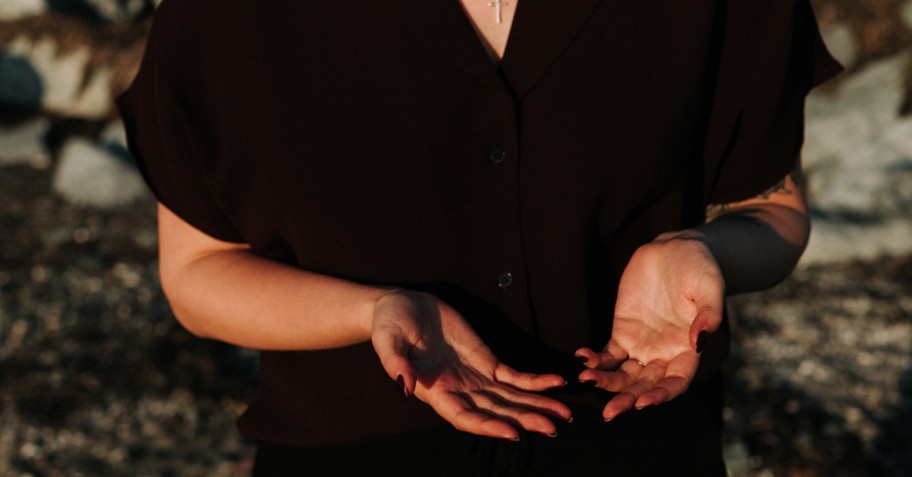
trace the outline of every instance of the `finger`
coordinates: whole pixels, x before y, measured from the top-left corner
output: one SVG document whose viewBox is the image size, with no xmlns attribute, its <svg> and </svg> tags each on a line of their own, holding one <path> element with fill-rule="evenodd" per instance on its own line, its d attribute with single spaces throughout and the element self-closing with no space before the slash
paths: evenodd
<svg viewBox="0 0 912 477">
<path fill-rule="evenodd" d="M 616 370 L 627 358 L 627 354 L 615 341 L 609 341 L 604 351 L 600 353 L 595 352 L 588 348 L 580 348 L 574 354 L 577 360 L 589 368 L 611 371 Z"/>
<path fill-rule="evenodd" d="M 549 436 L 556 436 L 557 430 L 555 425 L 550 419 L 534 409 L 523 406 L 490 392 L 472 393 L 470 398 L 478 409 L 495 416 L 525 430 Z"/>
<path fill-rule="evenodd" d="M 608 342 L 602 352 L 598 354 L 598 361 L 595 366 L 595 367 L 599 369 L 612 371 L 618 369 L 629 357 L 627 350 L 622 347 L 617 340 L 612 338 Z"/>
<path fill-rule="evenodd" d="M 594 364 L 590 364 L 590 362 L 593 363 L 597 362 L 598 358 L 597 353 L 588 348 L 580 348 L 574 352 L 574 356 L 577 360 L 588 367 L 594 367 Z"/>
<path fill-rule="evenodd" d="M 668 364 L 664 372 L 664 377 L 657 382 L 654 388 L 641 395 L 636 403 L 636 407 L 641 408 L 666 402 L 679 396 L 687 390 L 696 372 L 696 369 L 699 363 L 699 356 L 692 352 L 677 357 Z"/>
<path fill-rule="evenodd" d="M 553 388 L 565 386 L 567 384 L 565 379 L 561 376 L 556 374 L 539 374 L 519 372 L 508 366 L 501 363 L 494 369 L 494 378 L 497 382 L 507 384 L 516 388 L 529 391 L 544 391 Z"/>
<path fill-rule="evenodd" d="M 618 394 L 607 403 L 603 411 L 603 418 L 607 421 L 613 420 L 617 416 L 634 408 L 636 402 L 640 395 L 652 388 L 652 383 L 647 381 L 639 381 L 635 382 Z"/>
<path fill-rule="evenodd" d="M 483 390 L 483 392 L 513 406 L 527 409 L 559 419 L 569 421 L 572 417 L 572 412 L 568 406 L 561 402 L 546 396 L 528 393 L 507 387 L 497 387 L 499 388 Z"/>
<path fill-rule="evenodd" d="M 611 371 L 616 370 L 629 356 L 625 349 L 615 340 L 611 339 L 606 345 L 602 352 L 597 353 L 588 348 L 580 348 L 575 353 L 575 357 L 581 362 L 588 367 Z"/>
<path fill-rule="evenodd" d="M 588 369 L 580 373 L 579 380 L 584 383 L 591 384 L 603 389 L 614 392 L 619 392 L 642 378 L 642 374 L 645 368 L 644 364 L 635 360 L 626 360 L 618 367 L 617 371 L 604 371 L 597 369 Z"/>
<path fill-rule="evenodd" d="M 689 351 L 681 354 L 672 359 L 667 366 L 666 376 L 680 376 L 685 378 L 689 384 L 695 375 L 700 361 L 700 356 L 693 351 Z"/>
<path fill-rule="evenodd" d="M 698 353 L 702 352 L 710 334 L 716 331 L 721 326 L 722 315 L 720 311 L 707 307 L 699 310 L 690 327 L 689 332 L 690 343 L 693 349 Z"/>
<path fill-rule="evenodd" d="M 680 376 L 670 376 L 661 380 L 651 389 L 642 394 L 636 401 L 635 406 L 638 409 L 660 404 L 667 402 L 682 394 L 689 387 L 689 380 Z"/>
<path fill-rule="evenodd" d="M 474 404 L 464 396 L 451 393 L 444 393 L 426 401 L 440 416 L 460 431 L 478 435 L 515 441 L 519 439 L 519 433 L 514 427 L 495 416 L 477 409 Z"/>
<path fill-rule="evenodd" d="M 391 378 L 396 381 L 405 397 L 409 397 L 413 392 L 416 385 L 417 375 L 408 357 L 408 344 L 387 333 L 375 333 L 372 337 L 372 343 L 384 369 Z"/>
<path fill-rule="evenodd" d="M 633 376 L 625 372 L 619 371 L 603 371 L 588 369 L 580 373 L 578 377 L 579 381 L 584 384 L 590 385 L 613 392 L 618 392 L 630 386 L 635 380 Z"/>
</svg>

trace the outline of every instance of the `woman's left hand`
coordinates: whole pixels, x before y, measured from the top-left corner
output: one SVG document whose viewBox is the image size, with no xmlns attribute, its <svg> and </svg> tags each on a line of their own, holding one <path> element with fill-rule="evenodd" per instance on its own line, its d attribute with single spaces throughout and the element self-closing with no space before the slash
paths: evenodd
<svg viewBox="0 0 912 477">
<path fill-rule="evenodd" d="M 725 284 L 719 266 L 697 231 L 685 231 L 661 235 L 654 241 L 639 248 L 629 262 L 620 281 L 611 338 L 600 354 L 584 347 L 575 353 L 589 368 L 580 373 L 579 380 L 618 394 L 612 398 L 603 410 L 603 416 L 607 421 L 633 408 L 638 409 L 667 402 L 685 392 L 695 376 L 703 346 L 709 334 L 717 330 L 721 324 Z"/>
</svg>

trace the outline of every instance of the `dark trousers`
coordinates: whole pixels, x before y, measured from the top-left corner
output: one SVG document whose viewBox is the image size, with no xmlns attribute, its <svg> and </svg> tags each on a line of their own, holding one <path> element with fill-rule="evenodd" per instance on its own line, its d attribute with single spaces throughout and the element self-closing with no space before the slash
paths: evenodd
<svg viewBox="0 0 912 477">
<path fill-rule="evenodd" d="M 670 403 L 620 416 L 612 422 L 603 422 L 600 409 L 570 403 L 574 413 L 574 423 L 558 423 L 558 436 L 554 438 L 527 433 L 522 434 L 519 443 L 469 435 L 447 426 L 345 446 L 322 448 L 293 448 L 259 442 L 253 476 L 436 476 L 610 476 L 725 476 L 725 470 L 721 455 L 721 404 L 718 378 L 710 378 Z"/>
</svg>

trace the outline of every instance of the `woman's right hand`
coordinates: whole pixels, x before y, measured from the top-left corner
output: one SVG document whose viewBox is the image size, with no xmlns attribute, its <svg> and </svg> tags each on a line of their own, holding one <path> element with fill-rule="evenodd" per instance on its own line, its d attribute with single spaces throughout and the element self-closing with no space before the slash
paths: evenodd
<svg viewBox="0 0 912 477">
<path fill-rule="evenodd" d="M 459 313 L 432 295 L 425 293 L 402 290 L 393 290 L 378 299 L 375 303 L 371 340 L 384 368 L 391 378 L 398 382 L 406 396 L 413 394 L 431 407 L 443 418 L 462 431 L 484 436 L 514 440 L 519 438 L 519 428 L 552 436 L 557 434 L 553 418 L 570 421 L 572 411 L 564 404 L 535 392 L 565 385 L 564 377 L 552 374 L 540 375 L 518 372 L 499 361 Z"/>
</svg>

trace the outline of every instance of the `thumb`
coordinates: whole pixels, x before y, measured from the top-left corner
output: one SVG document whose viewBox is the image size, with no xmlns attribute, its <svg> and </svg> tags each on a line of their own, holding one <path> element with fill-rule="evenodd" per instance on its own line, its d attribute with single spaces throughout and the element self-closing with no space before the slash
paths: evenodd
<svg viewBox="0 0 912 477">
<path fill-rule="evenodd" d="M 701 353 L 705 346 L 711 333 L 717 331 L 721 324 L 722 315 L 721 311 L 710 308 L 701 308 L 694 319 L 689 331 L 690 344 L 697 353 Z"/>
<path fill-rule="evenodd" d="M 372 336 L 372 343 L 375 351 L 379 358 L 384 369 L 390 378 L 396 381 L 400 389 L 406 398 L 413 394 L 416 384 L 417 376 L 408 356 L 411 344 L 392 333 L 375 331 Z"/>
</svg>

